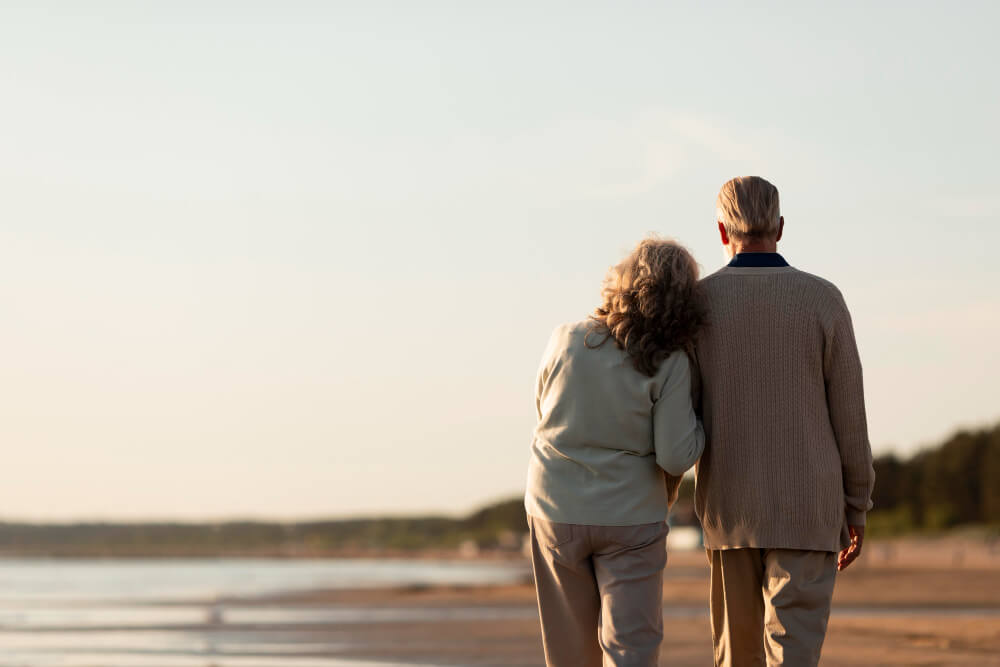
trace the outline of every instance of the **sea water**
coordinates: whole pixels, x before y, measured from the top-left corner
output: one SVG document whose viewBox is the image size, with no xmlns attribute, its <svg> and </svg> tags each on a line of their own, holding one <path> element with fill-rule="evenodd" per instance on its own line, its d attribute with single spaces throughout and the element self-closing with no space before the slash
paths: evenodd
<svg viewBox="0 0 1000 667">
<path fill-rule="evenodd" d="M 521 580 L 528 574 L 524 563 L 457 561 L 363 559 L 316 560 L 219 559 L 211 560 L 0 560 L 0 667 L 160 666 L 165 667 L 262 667 L 282 664 L 291 667 L 340 667 L 355 663 L 334 658 L 338 645 L 316 631 L 304 642 L 300 630 L 350 622 L 407 621 L 406 613 L 426 620 L 427 610 L 365 610 L 303 605 L 230 606 L 225 600 L 325 589 L 510 583 Z M 474 615 L 482 610 L 441 609 L 436 613 Z M 363 618 L 364 614 L 388 614 L 391 618 Z"/>
</svg>

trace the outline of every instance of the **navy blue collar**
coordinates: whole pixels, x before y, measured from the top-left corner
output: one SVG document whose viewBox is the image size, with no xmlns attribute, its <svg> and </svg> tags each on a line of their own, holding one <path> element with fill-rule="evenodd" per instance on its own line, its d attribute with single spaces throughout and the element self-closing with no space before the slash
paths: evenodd
<svg viewBox="0 0 1000 667">
<path fill-rule="evenodd" d="M 736 254 L 727 266 L 731 267 L 785 267 L 789 266 L 786 260 L 779 253 L 761 252 L 747 252 Z"/>
</svg>

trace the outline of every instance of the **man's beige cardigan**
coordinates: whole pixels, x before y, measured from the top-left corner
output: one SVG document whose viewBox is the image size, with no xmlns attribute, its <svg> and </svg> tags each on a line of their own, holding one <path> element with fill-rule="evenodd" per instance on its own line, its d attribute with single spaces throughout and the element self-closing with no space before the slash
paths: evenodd
<svg viewBox="0 0 1000 667">
<path fill-rule="evenodd" d="M 867 431 L 861 367 L 850 316 L 840 292 L 830 282 L 788 266 L 780 267 L 726 267 L 702 280 L 709 308 L 709 323 L 697 343 L 706 449 L 697 467 L 696 511 L 702 521 L 707 549 L 723 549 L 747 547 L 836 551 L 848 544 L 846 525 L 864 525 L 874 481 L 871 452 Z"/>
</svg>

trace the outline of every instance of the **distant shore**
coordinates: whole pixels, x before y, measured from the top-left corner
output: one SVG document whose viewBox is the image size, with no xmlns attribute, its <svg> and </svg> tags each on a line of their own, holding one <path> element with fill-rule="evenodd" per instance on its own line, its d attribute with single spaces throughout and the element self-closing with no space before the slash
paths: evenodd
<svg viewBox="0 0 1000 667">
<path fill-rule="evenodd" d="M 341 559 L 461 560 L 473 562 L 508 562 L 522 560 L 524 556 L 522 549 L 515 546 L 468 549 L 459 547 L 451 548 L 308 548 L 296 545 L 285 546 L 279 545 L 253 548 L 200 546 L 122 547 L 103 547 L 98 544 L 80 544 L 47 549 L 40 546 L 28 548 L 0 542 L 0 560 L 35 559 L 131 559 L 141 560 L 158 559 Z M 945 566 L 976 566 L 989 567 L 1000 560 L 1000 537 L 991 537 L 984 527 L 971 532 L 967 531 L 885 538 L 869 535 L 864 562 L 900 565 L 911 563 L 923 567 L 931 564 Z M 684 552 L 676 551 L 677 556 L 684 557 Z"/>
</svg>

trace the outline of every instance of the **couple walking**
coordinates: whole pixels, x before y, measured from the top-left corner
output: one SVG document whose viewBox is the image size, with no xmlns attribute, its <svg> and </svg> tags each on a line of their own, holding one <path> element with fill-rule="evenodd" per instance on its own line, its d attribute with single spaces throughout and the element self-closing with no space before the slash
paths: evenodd
<svg viewBox="0 0 1000 667">
<path fill-rule="evenodd" d="M 865 416 L 861 368 L 849 313 L 840 293 L 832 283 L 789 266 L 776 249 L 783 231 L 777 188 L 760 177 L 744 177 L 726 182 L 717 199 L 718 227 L 730 264 L 699 282 L 696 262 L 684 248 L 670 241 L 645 240 L 606 276 L 601 305 L 590 319 L 554 329 L 538 372 L 536 391 L 537 418 L 528 477 L 526 503 L 546 662 L 551 666 L 656 665 L 663 633 L 662 582 L 666 558 L 666 517 L 683 473 L 696 463 L 696 505 L 711 566 L 711 621 L 716 665 L 817 665 L 829 615 L 836 573 L 860 555 L 874 477 Z"/>
</svg>

